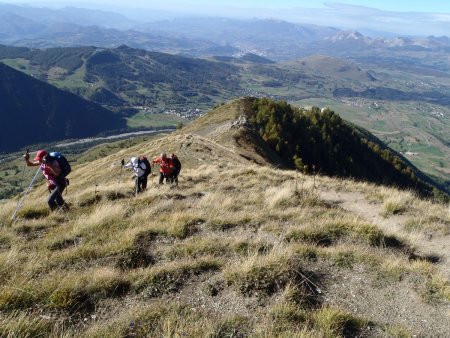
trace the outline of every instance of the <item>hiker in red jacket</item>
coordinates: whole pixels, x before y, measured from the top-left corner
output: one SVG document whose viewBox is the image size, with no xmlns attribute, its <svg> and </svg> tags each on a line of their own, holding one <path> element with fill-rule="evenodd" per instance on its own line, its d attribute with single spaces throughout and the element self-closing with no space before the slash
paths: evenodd
<svg viewBox="0 0 450 338">
<path fill-rule="evenodd" d="M 47 201 L 49 206 L 52 211 L 58 207 L 62 210 L 67 210 L 68 207 L 63 198 L 62 193 L 66 187 L 67 183 L 65 178 L 61 176 L 61 169 L 59 164 L 57 160 L 51 158 L 45 150 L 39 150 L 36 154 L 34 160 L 30 161 L 28 151 L 24 156 L 25 161 L 27 166 L 39 166 L 43 174 L 48 181 L 47 185 L 50 195 Z"/>
<path fill-rule="evenodd" d="M 159 184 L 163 184 L 164 178 L 168 184 L 171 180 L 171 176 L 173 165 L 173 163 L 171 159 L 167 157 L 166 153 L 162 152 L 160 156 L 156 158 L 152 161 L 152 165 L 155 164 L 159 164 L 160 168 L 160 173 Z"/>
</svg>

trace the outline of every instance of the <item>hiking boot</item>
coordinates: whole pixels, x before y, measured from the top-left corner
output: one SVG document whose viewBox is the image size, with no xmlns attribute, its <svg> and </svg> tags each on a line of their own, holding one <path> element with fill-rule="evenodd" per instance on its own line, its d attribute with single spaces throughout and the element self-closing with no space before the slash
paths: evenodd
<svg viewBox="0 0 450 338">
<path fill-rule="evenodd" d="M 63 212 L 68 212 L 70 209 L 69 205 L 66 203 L 63 204 L 63 205 L 59 207 L 59 210 Z"/>
</svg>

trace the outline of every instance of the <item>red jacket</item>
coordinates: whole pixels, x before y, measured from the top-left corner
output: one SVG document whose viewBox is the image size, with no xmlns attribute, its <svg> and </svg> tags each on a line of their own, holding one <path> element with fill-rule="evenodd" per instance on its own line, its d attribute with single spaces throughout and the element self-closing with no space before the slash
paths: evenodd
<svg viewBox="0 0 450 338">
<path fill-rule="evenodd" d="M 173 166 L 173 163 L 171 159 L 167 157 L 168 158 L 162 159 L 160 156 L 152 161 L 153 164 L 156 164 L 155 163 L 160 165 L 160 173 L 166 174 L 167 175 L 171 174 Z"/>
</svg>

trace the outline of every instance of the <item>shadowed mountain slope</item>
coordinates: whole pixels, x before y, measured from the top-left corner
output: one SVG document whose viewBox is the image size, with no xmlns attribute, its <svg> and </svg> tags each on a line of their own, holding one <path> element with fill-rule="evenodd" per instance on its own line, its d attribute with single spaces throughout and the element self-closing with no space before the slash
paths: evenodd
<svg viewBox="0 0 450 338">
<path fill-rule="evenodd" d="M 14 150 L 31 144 L 54 141 L 63 139 L 89 137 L 108 130 L 118 130 L 125 127 L 124 121 L 113 113 L 91 102 L 85 100 L 73 94 L 63 91 L 0 63 L 0 124 L 4 127 L 0 137 L 0 151 Z"/>
</svg>

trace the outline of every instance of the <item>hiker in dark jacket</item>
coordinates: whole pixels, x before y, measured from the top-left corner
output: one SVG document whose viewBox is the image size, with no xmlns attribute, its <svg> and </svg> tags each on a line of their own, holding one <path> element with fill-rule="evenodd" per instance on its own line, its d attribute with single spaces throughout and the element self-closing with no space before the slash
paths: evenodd
<svg viewBox="0 0 450 338">
<path fill-rule="evenodd" d="M 67 185 L 65 177 L 62 177 L 60 165 L 56 159 L 52 159 L 45 150 L 39 150 L 36 154 L 34 160 L 30 161 L 28 151 L 24 156 L 25 161 L 27 166 L 39 166 L 43 174 L 47 180 L 47 185 L 50 195 L 47 201 L 51 211 L 54 211 L 58 206 L 60 210 L 67 210 L 68 207 L 63 198 L 62 194 Z"/>
<path fill-rule="evenodd" d="M 150 164 L 146 161 L 141 160 L 137 157 L 131 157 L 130 162 L 123 166 L 126 168 L 130 168 L 131 167 L 135 174 L 136 178 L 135 182 L 136 186 L 136 192 L 139 193 L 144 191 L 147 187 L 147 183 L 148 175 L 149 175 L 151 171 Z"/>
<path fill-rule="evenodd" d="M 178 177 L 180 173 L 181 169 L 181 163 L 178 158 L 173 152 L 170 156 L 173 165 L 172 169 L 171 178 L 171 182 L 176 184 L 178 187 Z"/>
</svg>

